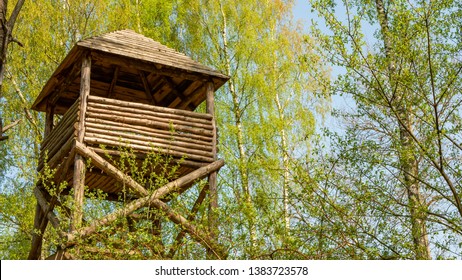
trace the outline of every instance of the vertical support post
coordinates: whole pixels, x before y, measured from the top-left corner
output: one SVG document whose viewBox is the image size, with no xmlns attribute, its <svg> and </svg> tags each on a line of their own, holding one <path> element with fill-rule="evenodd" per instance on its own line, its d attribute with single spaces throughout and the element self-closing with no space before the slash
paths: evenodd
<svg viewBox="0 0 462 280">
<path fill-rule="evenodd" d="M 41 258 L 41 252 L 43 241 L 43 234 L 45 231 L 48 224 L 48 219 L 46 215 L 37 201 L 34 220 L 34 231 L 32 235 L 32 242 L 31 249 L 28 256 L 28 260 L 36 260 Z M 44 135 L 43 139 L 46 139 L 51 132 L 53 128 L 54 124 L 54 111 L 55 107 L 54 104 L 47 103 L 46 112 L 46 118 Z"/>
<path fill-rule="evenodd" d="M 50 134 L 54 126 L 54 117 L 55 105 L 50 103 L 48 103 L 46 109 L 45 132 L 44 130 L 44 139 Z"/>
<path fill-rule="evenodd" d="M 71 232 L 81 226 L 83 215 L 84 186 L 85 184 L 85 163 L 84 159 L 80 154 L 76 154 L 74 162 L 73 187 L 74 189 L 74 204 L 75 202 L 71 223 Z M 85 131 L 85 117 L 88 99 L 90 93 L 91 65 L 91 57 L 90 53 L 83 54 L 81 70 L 80 93 L 80 106 L 76 140 L 81 143 L 83 143 Z"/>
<path fill-rule="evenodd" d="M 217 240 L 218 236 L 218 221 L 217 212 L 218 204 L 217 181 L 217 172 L 213 172 L 208 176 L 209 196 L 209 206 L 208 211 L 209 229 L 211 238 Z M 213 115 L 212 124 L 212 130 L 213 134 L 212 145 L 212 151 L 214 160 L 218 159 L 217 158 L 217 134 L 215 114 L 214 99 L 214 86 L 213 82 L 209 81 L 206 86 L 206 113 Z M 217 256 L 208 250 L 207 251 L 207 258 L 211 259 L 215 259 Z"/>
</svg>

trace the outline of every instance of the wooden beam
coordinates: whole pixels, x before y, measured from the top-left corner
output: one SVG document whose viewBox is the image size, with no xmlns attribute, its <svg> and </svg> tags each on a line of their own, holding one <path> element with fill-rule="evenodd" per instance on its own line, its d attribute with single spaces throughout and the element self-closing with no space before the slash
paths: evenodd
<svg viewBox="0 0 462 280">
<path fill-rule="evenodd" d="M 74 63 L 70 71 L 63 71 L 62 76 L 62 78 L 58 78 L 57 86 L 48 98 L 48 102 L 46 102 L 53 105 L 57 105 L 56 104 L 61 95 L 73 82 L 78 76 L 80 72 L 80 68 L 78 63 Z"/>
<path fill-rule="evenodd" d="M 186 79 L 194 81 L 199 80 L 206 79 L 210 76 L 204 74 L 198 73 L 190 73 L 184 70 L 178 69 L 171 67 L 164 66 L 150 62 L 139 60 L 117 55 L 110 54 L 95 50 L 92 50 L 92 56 L 95 60 L 120 66 L 135 70 L 142 70 L 150 73 L 154 72 L 157 74 L 177 78 Z M 223 79 L 223 83 L 229 78 L 223 75 L 216 78 Z M 216 76 L 220 74 L 214 73 L 212 74 Z"/>
<path fill-rule="evenodd" d="M 42 192 L 41 188 L 37 185 L 34 189 L 34 195 L 36 196 L 38 204 L 39 204 L 43 213 L 46 213 L 48 219 L 54 228 L 59 229 L 60 224 L 59 220 L 53 212 L 54 211 L 50 211 L 50 206 L 45 196 Z"/>
<path fill-rule="evenodd" d="M 178 104 L 177 108 L 184 108 L 186 107 L 191 108 L 195 106 L 196 105 L 190 103 L 193 102 L 192 98 L 189 98 L 189 99 L 185 101 Z M 195 89 L 194 91 L 189 94 L 189 96 L 194 97 L 195 97 L 202 91 L 204 91 L 205 84 L 203 84 Z"/>
<path fill-rule="evenodd" d="M 217 212 L 218 206 L 217 174 L 217 172 L 213 172 L 208 175 L 209 199 L 208 219 L 209 221 L 209 229 L 211 236 L 214 240 L 218 240 L 218 216 Z M 212 139 L 212 149 L 213 159 L 216 160 L 217 156 L 217 133 L 215 117 L 214 94 L 214 86 L 212 82 L 206 82 L 206 112 L 213 116 L 212 125 L 213 138 Z M 207 255 L 211 260 L 217 256 L 214 252 L 208 251 Z"/>
<path fill-rule="evenodd" d="M 186 97 L 178 88 L 178 85 L 175 84 L 171 78 L 166 76 L 162 76 L 162 78 L 167 84 L 171 89 L 173 94 L 180 98 L 182 102 L 183 103 L 188 106 L 189 109 L 194 110 L 195 108 L 194 106 L 189 103 L 191 98 Z"/>
<path fill-rule="evenodd" d="M 37 260 L 41 258 L 41 253 L 43 238 L 43 234 L 45 230 L 48 220 L 45 216 L 43 211 L 39 203 L 37 201 L 36 206 L 34 222 L 34 230 L 32 234 L 32 243 L 30 251 L 29 250 L 28 260 Z M 45 228 L 41 227 L 42 222 L 45 224 Z"/>
<path fill-rule="evenodd" d="M 108 92 L 107 96 L 110 98 L 114 97 L 114 91 L 113 91 L 118 79 L 118 75 L 120 70 L 120 66 L 114 66 L 114 71 L 112 80 L 110 86 L 108 90 Z"/>
<path fill-rule="evenodd" d="M 136 194 L 140 196 L 144 196 L 148 195 L 147 190 L 130 177 L 122 172 L 99 155 L 95 152 L 80 142 L 76 142 L 76 151 L 82 156 L 86 158 L 91 159 L 91 164 L 99 168 L 110 176 L 132 189 Z"/>
<path fill-rule="evenodd" d="M 78 236 L 82 237 L 93 233 L 100 227 L 108 224 L 119 218 L 129 215 L 138 209 L 147 205 L 156 200 L 160 199 L 173 192 L 179 189 L 183 186 L 191 183 L 206 176 L 210 173 L 216 171 L 224 165 L 224 160 L 219 160 L 206 166 L 202 167 L 159 188 L 151 194 L 130 202 L 124 207 L 113 212 L 98 220 L 93 221 L 89 226 L 73 231 L 68 237 L 68 244 L 72 244 Z M 94 160 L 95 153 L 86 147 L 76 142 L 76 148 L 77 152 L 83 152 Z M 133 189 L 142 187 L 132 179 L 124 181 L 126 185 Z M 106 164 L 101 166 L 107 168 Z"/>
<path fill-rule="evenodd" d="M 45 128 L 44 135 L 43 139 L 46 139 L 49 134 L 50 136 L 51 131 L 53 130 L 54 124 L 54 117 L 55 105 L 51 104 L 52 103 L 47 103 L 46 113 Z"/>
<path fill-rule="evenodd" d="M 156 105 L 156 102 L 153 97 L 149 83 L 146 76 L 145 72 L 141 70 L 138 71 L 138 72 L 144 87 L 145 93 L 148 99 L 151 103 L 152 105 Z"/>
<path fill-rule="evenodd" d="M 85 186 L 85 163 L 83 157 L 78 154 L 75 156 L 73 182 L 74 194 L 74 204 L 73 214 L 71 222 L 71 231 L 81 226 L 83 215 L 84 186 Z M 87 52 L 82 58 L 80 91 L 80 101 L 81 99 L 80 107 L 77 131 L 77 142 L 83 142 L 85 131 L 85 121 L 86 109 L 90 92 L 91 72 L 91 58 L 90 53 Z"/>
</svg>

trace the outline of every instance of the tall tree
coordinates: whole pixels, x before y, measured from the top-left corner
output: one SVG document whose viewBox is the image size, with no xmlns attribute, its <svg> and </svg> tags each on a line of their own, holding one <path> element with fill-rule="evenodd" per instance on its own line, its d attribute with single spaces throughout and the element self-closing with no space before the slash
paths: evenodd
<svg viewBox="0 0 462 280">
<path fill-rule="evenodd" d="M 320 66 L 320 60 L 312 51 L 311 41 L 306 39 L 302 30 L 292 22 L 293 1 L 220 1 L 186 1 L 188 9 L 178 16 L 182 26 L 186 50 L 207 64 L 216 66 L 231 78 L 217 99 L 217 107 L 220 137 L 220 152 L 228 164 L 221 172 L 221 203 L 225 212 L 221 215 L 222 223 L 222 238 L 232 240 L 233 255 L 240 258 L 253 258 L 274 257 L 274 252 L 284 252 L 279 257 L 291 257 L 285 253 L 294 248 L 288 244 L 291 228 L 290 194 L 293 179 L 290 173 L 291 163 L 296 154 L 306 154 L 306 147 L 314 128 L 315 101 L 324 100 L 314 93 L 320 92 L 320 84 L 314 81 L 321 81 L 326 77 L 324 68 Z M 236 213 L 232 218 L 225 214 L 230 212 Z"/>
<path fill-rule="evenodd" d="M 7 61 L 7 56 L 8 46 L 11 42 L 15 42 L 22 45 L 18 40 L 13 37 L 12 32 L 14 28 L 15 23 L 23 4 L 24 4 L 24 0 L 19 0 L 15 5 L 14 9 L 9 18 L 7 12 L 8 4 L 8 0 L 2 0 L 0 3 L 0 20 L 1 24 L 0 35 L 0 102 L 2 102 L 2 88 L 5 70 L 5 65 Z M 0 108 L 0 141 L 6 140 L 8 136 L 3 136 L 3 133 L 9 129 L 17 124 L 19 120 L 12 123 L 4 127 L 3 126 L 2 111 Z"/>
<path fill-rule="evenodd" d="M 324 35 L 319 28 L 315 31 L 324 48 L 331 56 L 331 61 L 346 70 L 346 74 L 337 80 L 335 91 L 353 97 L 357 112 L 347 115 L 349 133 L 337 144 L 344 146 L 349 151 L 341 156 L 350 155 L 345 163 L 356 166 L 356 178 L 349 184 L 364 195 L 366 190 L 359 187 L 365 184 L 391 199 L 380 197 L 368 201 L 370 211 L 386 213 L 390 220 L 403 215 L 401 208 L 407 209 L 401 227 L 410 233 L 413 253 L 409 256 L 418 259 L 437 257 L 439 253 L 431 253 L 431 248 L 452 247 L 459 238 L 453 238 L 445 234 L 447 230 L 460 236 L 460 223 L 462 216 L 460 197 L 462 192 L 460 168 L 455 159 L 461 157 L 460 140 L 460 95 L 461 75 L 460 46 L 461 38 L 456 26 L 461 19 L 458 1 L 375 1 L 343 1 L 340 9 L 331 1 L 310 1 L 325 22 L 332 35 Z M 372 32 L 366 30 L 376 30 L 372 39 Z M 374 150 L 383 153 L 378 156 Z M 372 185 L 379 183 L 379 189 Z"/>
</svg>

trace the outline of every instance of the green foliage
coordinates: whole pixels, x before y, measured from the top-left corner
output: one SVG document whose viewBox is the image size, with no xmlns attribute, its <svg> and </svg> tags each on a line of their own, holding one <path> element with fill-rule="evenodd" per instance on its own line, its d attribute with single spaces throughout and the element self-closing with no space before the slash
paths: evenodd
<svg viewBox="0 0 462 280">
<path fill-rule="evenodd" d="M 2 237 L 1 258 L 18 259 L 27 257 L 32 232 L 35 201 L 32 190 L 36 182 L 36 161 L 42 136 L 43 116 L 28 109 L 46 81 L 75 43 L 80 39 L 110 31 L 129 28 L 153 38 L 229 75 L 231 80 L 216 94 L 216 110 L 219 133 L 219 154 L 227 163 L 219 172 L 219 241 L 229 249 L 229 258 L 239 259 L 413 259 L 420 253 L 414 239 L 416 219 L 424 221 L 433 258 L 461 258 L 462 210 L 460 203 L 462 171 L 460 165 L 462 136 L 461 107 L 461 5 L 456 1 L 384 1 L 387 24 L 378 16 L 377 1 L 342 1 L 312 0 L 311 7 L 319 16 L 308 35 L 292 18 L 293 1 L 163 0 L 146 0 L 62 1 L 26 1 L 15 26 L 14 36 L 25 46 L 10 45 L 1 111 L 5 122 L 22 119 L 21 123 L 8 133 L 10 139 L 0 145 L 0 233 Z M 180 229 L 151 208 L 99 230 L 93 238 L 81 241 L 73 252 L 84 258 L 164 258 Z M 175 177 L 170 160 L 151 153 L 141 164 L 137 165 L 130 150 L 124 150 L 123 156 L 111 159 L 113 163 L 151 191 Z M 105 193 L 87 189 L 85 211 L 89 218 L 99 218 L 126 204 L 133 195 L 127 188 L 118 202 L 109 202 Z M 333 111 L 333 117 L 342 121 L 341 131 L 320 129 L 330 108 L 329 94 L 350 98 L 353 105 L 352 111 Z M 204 183 L 199 182 L 180 197 L 170 196 L 169 205 L 188 214 Z M 200 259 L 206 256 L 205 248 L 186 236 L 173 258 L 184 259 Z M 41 178 L 53 195 L 66 190 L 66 184 L 55 185 L 49 181 L 54 171 L 46 169 Z M 61 240 L 55 231 L 48 230 L 43 251 L 53 252 Z M 73 204 L 70 198 L 56 207 L 56 213 L 68 227 L 68 212 Z M 207 200 L 197 212 L 195 226 L 207 228 Z M 409 192 L 413 182 L 420 194 L 414 202 Z M 339 74 L 333 82 L 329 81 L 329 67 Z"/>
<path fill-rule="evenodd" d="M 426 250 L 432 250 L 452 240 L 450 247 L 456 248 L 459 241 L 453 240 L 452 234 L 459 236 L 456 240 L 460 240 L 460 225 L 462 210 L 459 197 L 461 193 L 459 163 L 453 159 L 460 158 L 460 131 L 454 130 L 460 118 L 460 101 L 461 63 L 456 57 L 460 57 L 460 35 L 453 31 L 461 20 L 457 1 L 418 2 L 400 1 L 343 1 L 341 8 L 329 1 L 309 1 L 322 18 L 329 31 L 328 35 L 317 26 L 312 30 L 324 51 L 329 53 L 332 64 L 346 71 L 332 85 L 332 92 L 351 97 L 356 105 L 355 111 L 338 114 L 346 121 L 345 135 L 331 138 L 338 152 L 331 155 L 333 162 L 329 168 L 338 178 L 333 180 L 343 182 L 351 192 L 345 192 L 341 184 L 337 189 L 344 199 L 355 199 L 354 214 L 369 213 L 373 219 L 355 224 L 355 228 L 377 227 L 384 230 L 377 234 L 373 234 L 374 242 L 364 239 L 367 246 L 377 241 L 378 250 L 370 257 L 377 258 L 389 258 L 390 254 L 400 258 L 425 258 Z M 428 238 L 430 244 L 426 245 L 422 238 Z M 455 250 L 454 256 L 460 257 L 460 251 Z M 435 259 L 441 253 L 431 252 Z M 367 248 L 360 249 L 369 252 Z"/>
</svg>

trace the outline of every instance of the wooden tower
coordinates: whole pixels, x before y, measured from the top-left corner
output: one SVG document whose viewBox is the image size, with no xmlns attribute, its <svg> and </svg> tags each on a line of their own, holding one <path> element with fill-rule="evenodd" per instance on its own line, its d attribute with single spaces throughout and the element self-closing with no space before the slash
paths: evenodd
<svg viewBox="0 0 462 280">
<path fill-rule="evenodd" d="M 50 259 L 64 259 L 81 258 L 79 252 L 87 250 L 105 250 L 103 245 L 95 248 L 84 244 L 95 234 L 116 221 L 130 217 L 135 218 L 144 208 L 155 209 L 167 220 L 179 226 L 177 241 L 181 240 L 186 233 L 195 241 L 205 247 L 210 258 L 226 258 L 225 252 L 217 242 L 217 224 L 214 210 L 217 206 L 216 173 L 224 165 L 224 161 L 217 159 L 217 136 L 214 113 L 214 92 L 230 78 L 193 60 L 187 56 L 130 30 L 123 30 L 80 41 L 75 45 L 45 85 L 32 108 L 46 113 L 46 121 L 38 167 L 39 175 L 54 170 L 48 177 L 39 179 L 34 192 L 37 202 L 32 243 L 29 259 L 40 259 L 44 233 L 49 222 L 60 237 L 55 251 L 49 252 Z M 150 152 L 169 159 L 167 166 L 175 166 L 174 173 L 165 184 L 155 187 L 138 183 L 129 172 L 119 169 L 112 160 L 122 157 L 122 153 L 128 153 L 135 158 L 135 164 L 141 165 Z M 178 199 L 200 179 L 207 179 L 205 186 L 199 191 L 193 207 L 186 216 L 172 206 L 170 201 L 174 196 Z M 104 201 L 112 201 L 112 210 L 103 216 L 90 220 L 85 202 L 92 191 L 102 194 Z M 208 194 L 208 228 L 196 227 L 192 222 L 196 211 Z M 172 258 L 176 249 L 172 247 L 169 253 L 160 252 L 158 258 Z M 205 100 L 206 113 L 192 112 Z M 51 191 L 49 187 L 61 185 L 60 189 Z M 153 218 L 148 222 L 159 223 L 158 219 Z M 152 172 L 166 172 L 166 168 Z M 108 253 L 108 259 L 116 256 Z M 69 205 L 62 203 L 67 199 Z"/>
</svg>

